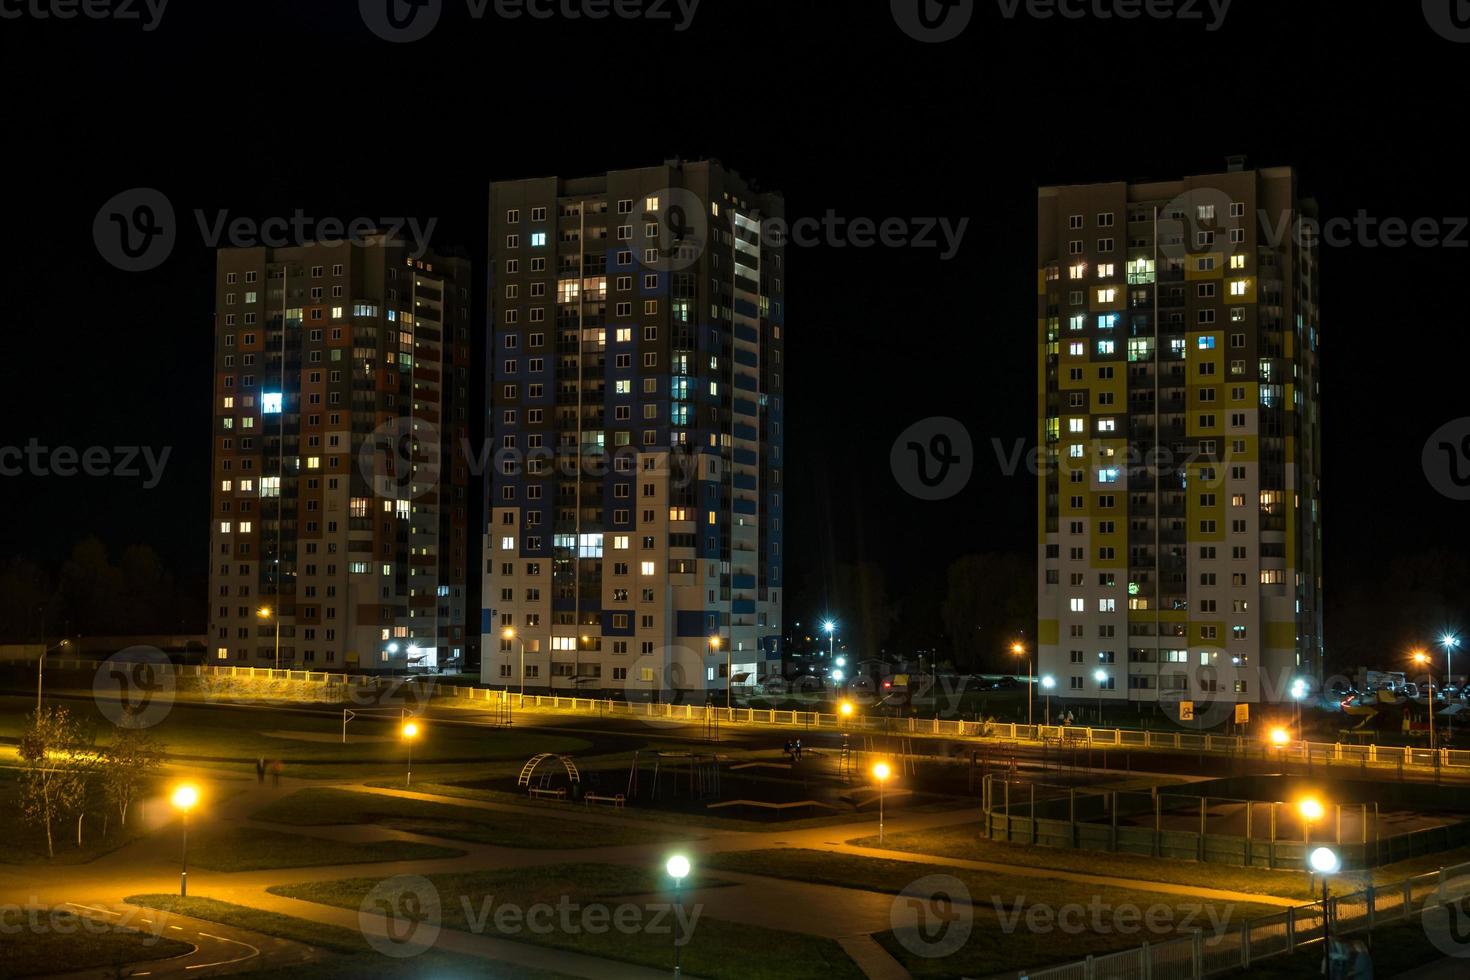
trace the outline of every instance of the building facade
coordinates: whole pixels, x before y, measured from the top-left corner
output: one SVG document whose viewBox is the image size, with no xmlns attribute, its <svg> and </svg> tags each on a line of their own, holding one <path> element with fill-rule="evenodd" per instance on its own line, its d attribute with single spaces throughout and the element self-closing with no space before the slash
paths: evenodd
<svg viewBox="0 0 1470 980">
<path fill-rule="evenodd" d="M 605 692 L 636 699 L 712 700 L 779 670 L 782 579 L 784 247 L 769 222 L 784 217 L 783 199 L 756 189 L 716 162 L 676 162 L 582 178 L 551 177 L 491 184 L 487 425 L 494 453 L 487 489 L 481 654 L 483 681 L 512 689 Z"/>
<path fill-rule="evenodd" d="M 378 234 L 357 242 L 221 249 L 217 255 L 208 662 L 323 670 L 399 670 L 447 665 L 463 655 L 467 614 L 465 595 L 468 474 L 459 446 L 468 440 L 470 280 L 467 261 L 439 257 Z"/>
<path fill-rule="evenodd" d="M 1038 486 L 1039 674 L 1053 679 L 1055 695 L 1105 702 L 1189 701 L 1201 706 L 1289 700 L 1293 680 L 1320 680 L 1322 663 L 1318 250 L 1298 223 L 1315 212 L 1290 168 L 1250 169 L 1233 159 L 1226 172 L 1155 182 L 1044 187 L 1038 197 L 1038 441 L 1044 448 Z"/>
</svg>

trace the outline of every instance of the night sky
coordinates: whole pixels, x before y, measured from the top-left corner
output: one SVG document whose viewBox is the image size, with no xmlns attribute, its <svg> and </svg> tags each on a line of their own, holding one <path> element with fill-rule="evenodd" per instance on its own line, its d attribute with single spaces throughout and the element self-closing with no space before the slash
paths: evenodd
<svg viewBox="0 0 1470 980">
<path fill-rule="evenodd" d="M 392 45 L 368 32 L 354 2 L 173 1 L 152 31 L 135 21 L 36 19 L 29 0 L 20 18 L 0 20 L 10 181 L 4 242 L 9 356 L 0 402 L 0 445 L 172 447 L 162 483 L 146 490 L 137 477 L 1 477 L 0 556 L 55 562 L 93 531 L 114 547 L 149 542 L 181 578 L 206 574 L 213 256 L 192 212 L 240 217 L 437 218 L 434 246 L 461 246 L 482 268 L 488 180 L 579 173 L 712 156 L 786 198 L 788 216 L 970 219 L 959 253 L 946 262 L 937 248 L 800 248 L 788 252 L 787 559 L 791 585 L 839 561 L 876 560 L 897 583 L 968 552 L 1029 552 L 1035 540 L 1034 479 L 1003 474 L 991 443 L 1034 442 L 1035 189 L 1040 184 L 1165 177 L 1223 169 L 1226 155 L 1245 154 L 1252 166 L 1294 165 L 1325 217 L 1437 218 L 1447 236 L 1470 211 L 1461 117 L 1470 46 L 1440 37 L 1416 2 L 1383 6 L 1236 0 L 1217 31 L 1198 20 L 1039 19 L 982 1 L 958 40 L 921 44 L 900 30 L 887 3 L 703 0 L 686 31 L 666 21 L 475 20 L 454 0 L 426 40 Z M 1393 557 L 1465 542 L 1465 507 L 1432 490 L 1420 461 L 1429 433 L 1466 412 L 1464 283 L 1470 268 L 1470 230 L 1459 228 L 1458 247 L 1323 248 L 1324 493 L 1329 647 L 1334 593 L 1367 586 Z M 979 453 L 969 488 L 947 502 L 921 503 L 899 489 L 888 466 L 891 442 L 910 423 L 941 414 L 963 421 Z M 176 212 L 177 241 L 166 262 L 147 272 L 118 271 L 93 246 L 92 222 L 104 200 L 136 186 L 160 189 Z"/>
</svg>

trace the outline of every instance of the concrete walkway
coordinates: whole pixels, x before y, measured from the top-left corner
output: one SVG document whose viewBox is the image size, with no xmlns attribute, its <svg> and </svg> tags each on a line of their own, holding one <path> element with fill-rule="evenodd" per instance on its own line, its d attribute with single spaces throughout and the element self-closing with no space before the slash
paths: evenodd
<svg viewBox="0 0 1470 980">
<path fill-rule="evenodd" d="M 381 916 L 273 895 L 267 887 L 354 878 L 384 879 L 401 874 L 427 875 L 575 862 L 606 863 L 658 867 L 676 845 L 697 864 L 704 854 L 783 847 L 803 848 L 938 867 L 1212 899 L 1289 906 L 1295 900 L 1220 890 L 847 845 L 844 841 L 874 833 L 875 817 L 829 826 L 739 831 L 641 820 L 624 812 L 597 811 L 556 804 L 522 804 L 441 796 L 416 790 L 371 787 L 355 782 L 286 779 L 280 787 L 217 778 L 204 788 L 217 802 L 199 813 L 195 826 L 255 827 L 345 841 L 416 840 L 465 851 L 463 857 L 226 873 L 194 869 L 190 875 L 190 893 L 370 935 L 386 935 L 387 921 Z M 669 835 L 659 843 L 548 849 L 511 848 L 465 842 L 371 825 L 300 827 L 257 822 L 251 815 L 272 800 L 309 787 L 324 787 L 513 814 L 532 821 L 550 814 L 558 820 L 588 825 L 591 839 L 601 826 L 636 827 Z M 688 891 L 684 901 L 700 903 L 711 918 L 819 936 L 837 941 L 867 977 L 884 980 L 908 976 L 904 969 L 871 935 L 893 929 L 893 894 L 740 873 L 720 871 L 713 874 L 731 885 Z M 16 897 L 57 904 L 80 901 L 99 909 L 122 910 L 121 898 L 135 893 L 177 893 L 178 875 L 174 851 L 155 835 L 132 843 L 89 864 L 48 869 L 45 885 L 37 885 L 33 868 L 0 866 L 0 900 Z M 580 977 L 650 978 L 668 973 L 484 934 L 443 929 L 433 946 L 447 951 Z M 169 916 L 170 927 L 219 937 L 206 971 L 194 970 L 192 976 L 256 969 L 323 955 L 311 947 L 206 923 Z M 955 810 L 890 814 L 886 824 L 890 834 L 921 831 L 977 821 L 976 811 L 969 807 Z M 167 809 L 158 800 L 149 805 L 157 831 L 167 828 Z M 224 963 L 219 949 L 231 944 L 238 962 Z M 667 902 L 667 895 L 647 895 L 643 900 Z M 244 956 L 243 945 L 257 951 Z"/>
</svg>

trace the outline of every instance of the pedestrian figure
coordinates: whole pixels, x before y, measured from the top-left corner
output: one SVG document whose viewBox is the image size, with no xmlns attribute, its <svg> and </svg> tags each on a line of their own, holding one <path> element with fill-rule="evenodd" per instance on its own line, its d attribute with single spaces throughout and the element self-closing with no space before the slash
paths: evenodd
<svg viewBox="0 0 1470 980">
<path fill-rule="evenodd" d="M 795 741 L 794 752 L 796 761 L 801 761 L 802 751 L 801 741 L 799 738 Z"/>
<path fill-rule="evenodd" d="M 783 748 L 783 753 L 788 759 L 788 761 L 792 761 L 793 753 L 793 745 L 791 740 L 787 739 L 784 743 Z"/>
<path fill-rule="evenodd" d="M 282 769 L 282 762 L 278 759 L 270 763 L 270 768 L 273 788 L 279 788 Z"/>
<path fill-rule="evenodd" d="M 256 764 L 257 780 L 258 784 L 263 785 L 265 777 L 266 767 L 266 763 L 264 757 L 257 757 Z"/>
</svg>

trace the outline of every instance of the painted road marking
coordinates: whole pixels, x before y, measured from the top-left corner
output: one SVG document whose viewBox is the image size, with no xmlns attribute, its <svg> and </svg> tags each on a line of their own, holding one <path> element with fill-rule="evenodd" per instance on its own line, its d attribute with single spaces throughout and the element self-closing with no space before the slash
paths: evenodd
<svg viewBox="0 0 1470 980">
<path fill-rule="evenodd" d="M 243 946 L 251 951 L 248 955 L 232 959 L 210 963 L 187 966 L 186 971 L 236 963 L 260 956 L 260 950 L 252 945 L 211 934 L 199 932 L 199 936 L 237 945 Z"/>
</svg>

